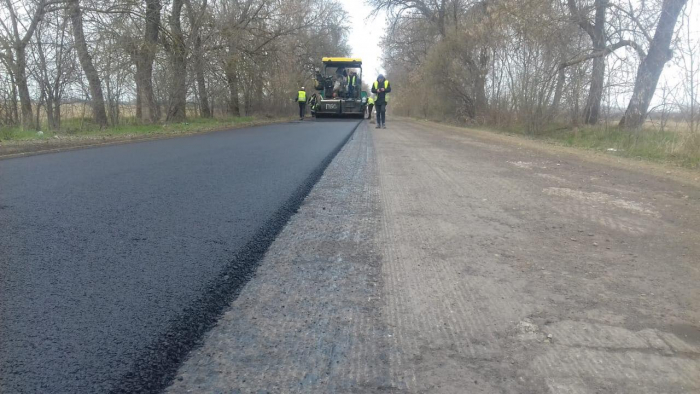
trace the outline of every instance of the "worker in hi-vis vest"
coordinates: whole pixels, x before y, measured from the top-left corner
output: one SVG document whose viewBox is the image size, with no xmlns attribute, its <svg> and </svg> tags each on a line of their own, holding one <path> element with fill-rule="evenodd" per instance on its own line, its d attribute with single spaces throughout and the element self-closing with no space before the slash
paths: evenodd
<svg viewBox="0 0 700 394">
<path fill-rule="evenodd" d="M 377 124 L 376 128 L 386 128 L 386 106 L 388 102 L 388 96 L 387 94 L 391 92 L 391 86 L 388 80 L 386 80 L 382 74 L 379 74 L 377 79 L 374 83 L 371 91 L 377 95 L 377 98 L 375 100 L 375 106 L 377 114 Z"/>
<path fill-rule="evenodd" d="M 300 90 L 298 92 L 296 99 L 299 105 L 299 112 L 300 120 L 302 121 L 304 120 L 306 105 L 306 95 L 305 88 L 302 86 Z"/>
<path fill-rule="evenodd" d="M 355 90 L 357 83 L 357 75 L 355 71 L 351 71 L 348 77 L 347 98 L 355 98 Z"/>
<path fill-rule="evenodd" d="M 372 114 L 373 108 L 375 104 L 375 101 L 373 97 L 368 97 L 367 101 L 367 105 L 368 117 L 367 119 L 371 120 L 372 118 Z"/>
</svg>

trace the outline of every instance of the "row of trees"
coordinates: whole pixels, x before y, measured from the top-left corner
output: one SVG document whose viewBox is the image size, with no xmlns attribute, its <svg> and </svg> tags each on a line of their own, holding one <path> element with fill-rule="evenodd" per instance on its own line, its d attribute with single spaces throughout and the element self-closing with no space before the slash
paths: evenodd
<svg viewBox="0 0 700 394">
<path fill-rule="evenodd" d="M 126 116 L 135 116 L 140 122 L 183 121 L 189 116 L 212 117 L 215 112 L 235 116 L 286 108 L 299 85 L 310 77 L 322 56 L 348 53 L 343 7 L 333 0 L 116 0 L 107 2 L 99 0 L 0 0 L 0 125 L 21 125 L 26 129 L 37 129 L 45 115 L 49 129 L 58 130 L 61 126 L 61 110 L 69 101 L 82 100 L 90 103 L 91 118 L 102 127 L 117 124 Z"/>
<path fill-rule="evenodd" d="M 405 114 L 423 116 L 449 116 L 456 113 L 471 121 L 496 124 L 525 124 L 533 131 L 565 115 L 575 123 L 597 124 L 605 111 L 610 112 L 623 98 L 627 104 L 619 114 L 619 126 L 635 130 L 645 123 L 664 66 L 675 57 L 673 49 L 681 44 L 681 30 L 687 29 L 689 51 L 675 51 L 682 64 L 697 62 L 691 38 L 694 34 L 687 20 L 686 0 L 435 0 L 368 0 L 378 10 L 386 10 L 391 25 L 384 38 L 385 66 L 395 86 L 403 90 L 395 96 L 394 109 Z M 690 107 L 695 111 L 697 86 L 689 86 Z M 698 64 L 689 64 L 694 73 Z M 696 83 L 697 74 L 690 77 Z"/>
</svg>

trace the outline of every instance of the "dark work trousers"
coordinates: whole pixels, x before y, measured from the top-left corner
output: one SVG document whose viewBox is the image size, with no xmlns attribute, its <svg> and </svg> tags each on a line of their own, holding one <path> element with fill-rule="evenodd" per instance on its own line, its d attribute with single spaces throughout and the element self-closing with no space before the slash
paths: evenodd
<svg viewBox="0 0 700 394">
<path fill-rule="evenodd" d="M 377 124 L 380 125 L 384 125 L 386 122 L 386 104 L 375 104 L 376 108 L 377 116 Z"/>
<path fill-rule="evenodd" d="M 299 102 L 299 115 L 300 119 L 303 119 L 305 115 L 306 102 Z"/>
<path fill-rule="evenodd" d="M 372 113 L 374 105 L 375 104 L 369 104 L 368 107 L 368 117 L 367 119 L 371 120 L 372 118 Z"/>
</svg>

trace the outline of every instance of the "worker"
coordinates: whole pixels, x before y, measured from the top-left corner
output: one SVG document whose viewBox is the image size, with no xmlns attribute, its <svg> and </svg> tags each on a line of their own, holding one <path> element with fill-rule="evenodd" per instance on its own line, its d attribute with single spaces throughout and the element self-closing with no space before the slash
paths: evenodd
<svg viewBox="0 0 700 394">
<path fill-rule="evenodd" d="M 386 128 L 386 106 L 388 102 L 388 98 L 387 94 L 391 92 L 391 86 L 388 80 L 386 80 L 383 74 L 379 74 L 377 79 L 374 83 L 371 91 L 377 95 L 377 97 L 375 101 L 375 105 L 377 114 L 377 124 L 376 128 Z"/>
<path fill-rule="evenodd" d="M 302 121 L 304 120 L 306 105 L 306 95 L 305 88 L 302 86 L 297 95 L 296 100 L 297 101 L 299 105 L 299 109 L 300 119 Z"/>
<path fill-rule="evenodd" d="M 350 98 L 354 98 L 355 90 L 355 88 L 357 84 L 357 76 L 355 70 L 351 71 L 349 76 L 348 79 L 348 92 L 347 97 Z"/>
<path fill-rule="evenodd" d="M 316 109 L 317 101 L 318 99 L 316 94 L 313 94 L 310 100 L 309 101 L 309 106 L 311 113 L 312 117 L 315 117 L 316 113 Z"/>
<path fill-rule="evenodd" d="M 371 120 L 372 118 L 372 113 L 375 102 L 374 98 L 370 96 L 367 101 L 368 117 L 367 119 Z"/>
</svg>

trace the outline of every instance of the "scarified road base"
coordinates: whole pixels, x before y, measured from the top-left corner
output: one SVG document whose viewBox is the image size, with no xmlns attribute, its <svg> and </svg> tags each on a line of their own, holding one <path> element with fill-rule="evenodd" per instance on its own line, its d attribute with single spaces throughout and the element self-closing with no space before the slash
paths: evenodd
<svg viewBox="0 0 700 394">
<path fill-rule="evenodd" d="M 413 392 L 474 393 L 692 393 L 700 391 L 700 295 L 698 261 L 700 254 L 700 190 L 658 178 L 478 138 L 451 128 L 401 121 L 388 130 L 375 133 L 382 201 L 383 227 L 381 237 L 385 298 L 384 309 L 391 336 L 391 386 Z"/>
<path fill-rule="evenodd" d="M 393 122 L 388 129 L 371 132 L 364 123 L 338 156 L 269 250 L 254 277 L 221 320 L 181 369 L 169 392 L 326 392 L 355 393 L 388 392 L 444 393 L 694 393 L 700 391 L 700 230 L 700 189 L 661 178 L 508 143 L 486 139 L 441 126 L 411 122 Z"/>
</svg>

